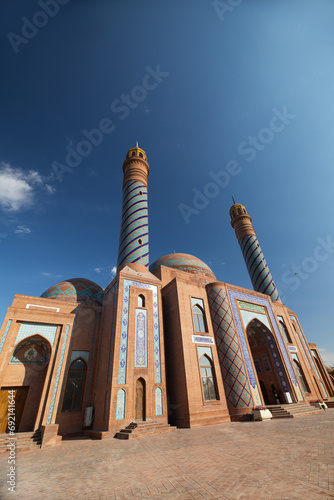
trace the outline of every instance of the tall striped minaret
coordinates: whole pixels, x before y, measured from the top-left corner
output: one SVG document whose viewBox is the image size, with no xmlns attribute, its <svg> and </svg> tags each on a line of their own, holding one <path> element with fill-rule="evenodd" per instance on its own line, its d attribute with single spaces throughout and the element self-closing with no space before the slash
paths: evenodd
<svg viewBox="0 0 334 500">
<path fill-rule="evenodd" d="M 281 301 L 276 287 L 260 246 L 258 240 L 251 222 L 252 220 L 243 205 L 234 203 L 230 210 L 231 224 L 234 229 L 243 254 L 244 259 L 255 291 L 257 291 L 270 296 L 273 301 Z"/>
<path fill-rule="evenodd" d="M 148 224 L 148 182 L 149 166 L 145 151 L 137 146 L 129 150 L 123 165 L 124 178 L 123 183 L 123 200 L 120 235 L 118 258 L 118 267 L 124 264 L 134 263 L 141 264 L 148 267 L 149 263 Z"/>
</svg>

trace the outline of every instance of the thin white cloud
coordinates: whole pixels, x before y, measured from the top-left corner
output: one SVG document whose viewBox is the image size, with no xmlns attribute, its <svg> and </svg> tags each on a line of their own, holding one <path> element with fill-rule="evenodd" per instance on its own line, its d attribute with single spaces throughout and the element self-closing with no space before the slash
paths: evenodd
<svg viewBox="0 0 334 500">
<path fill-rule="evenodd" d="M 320 354 L 326 366 L 330 366 L 334 367 L 334 352 L 327 351 L 326 349 L 322 348 L 320 349 L 319 350 Z"/>
<path fill-rule="evenodd" d="M 95 272 L 99 274 L 103 274 L 103 276 L 108 277 L 112 276 L 113 279 L 116 274 L 117 269 L 115 266 L 111 268 L 109 267 L 102 267 L 104 268 L 96 267 L 94 270 Z"/>
<path fill-rule="evenodd" d="M 63 276 L 64 275 L 55 274 L 48 272 L 40 272 L 41 275 L 48 278 L 62 278 Z"/>
<path fill-rule="evenodd" d="M 46 190 L 49 194 L 54 194 L 56 191 L 56 189 L 48 184 L 44 184 L 46 185 L 44 186 Z"/>
<path fill-rule="evenodd" d="M 14 168 L 9 164 L 4 162 L 0 162 L 0 207 L 6 211 L 11 212 L 15 212 L 24 209 L 30 208 L 34 202 L 35 188 L 37 187 L 46 190 L 49 194 L 53 194 L 56 191 L 50 185 L 45 184 L 40 174 L 36 171 L 31 170 L 26 172 L 19 168 Z"/>
<path fill-rule="evenodd" d="M 31 229 L 25 226 L 18 226 L 16 230 L 13 232 L 16 234 L 24 236 L 29 234 L 31 233 Z"/>
</svg>

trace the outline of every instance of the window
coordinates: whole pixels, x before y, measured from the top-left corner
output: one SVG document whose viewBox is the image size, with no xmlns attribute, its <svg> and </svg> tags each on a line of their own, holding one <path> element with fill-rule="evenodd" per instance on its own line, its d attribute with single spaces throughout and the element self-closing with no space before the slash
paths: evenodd
<svg viewBox="0 0 334 500">
<path fill-rule="evenodd" d="M 292 343 L 290 336 L 283 319 L 282 317 L 278 317 L 279 321 L 279 324 L 281 332 L 287 343 Z"/>
<path fill-rule="evenodd" d="M 214 380 L 213 369 L 212 362 L 207 355 L 203 355 L 200 359 L 200 364 L 201 376 L 203 385 L 204 397 L 205 401 L 217 400 L 215 385 Z"/>
<path fill-rule="evenodd" d="M 62 411 L 76 411 L 81 410 L 85 381 L 86 377 L 87 367 L 85 361 L 80 358 L 72 362 L 69 369 Z"/>
<path fill-rule="evenodd" d="M 142 294 L 138 296 L 138 307 L 140 307 L 144 308 L 145 306 L 145 298 Z"/>
<path fill-rule="evenodd" d="M 304 391 L 307 393 L 311 392 L 310 391 L 302 369 L 300 365 L 299 360 L 297 354 L 293 353 L 291 353 L 291 356 L 293 360 L 294 366 L 295 368 L 299 379 Z"/>
<path fill-rule="evenodd" d="M 192 307 L 193 313 L 194 323 L 196 333 L 197 332 L 207 332 L 207 330 L 204 312 L 202 308 L 197 304 L 196 304 Z"/>
</svg>

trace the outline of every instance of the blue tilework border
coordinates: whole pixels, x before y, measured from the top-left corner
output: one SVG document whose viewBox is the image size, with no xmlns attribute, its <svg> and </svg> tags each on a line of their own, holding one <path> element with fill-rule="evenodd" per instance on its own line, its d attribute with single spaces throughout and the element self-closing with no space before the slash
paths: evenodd
<svg viewBox="0 0 334 500">
<path fill-rule="evenodd" d="M 61 353 L 59 361 L 58 366 L 55 382 L 52 397 L 50 407 L 48 415 L 47 424 L 51 424 L 53 411 L 54 409 L 55 402 L 60 376 L 61 371 L 63 363 L 63 360 L 65 352 L 66 344 L 68 336 L 70 325 L 66 325 L 65 335 L 64 336 Z"/>
<path fill-rule="evenodd" d="M 160 335 L 159 320 L 159 310 L 158 301 L 157 286 L 126 279 L 124 281 L 123 295 L 122 316 L 121 343 L 120 348 L 118 384 L 126 384 L 126 369 L 127 355 L 128 333 L 129 299 L 129 294 L 130 286 L 135 286 L 135 287 L 148 289 L 153 292 L 153 319 L 154 349 L 155 380 L 155 383 L 161 383 Z"/>
<path fill-rule="evenodd" d="M 250 359 L 243 330 L 241 321 L 235 299 L 243 300 L 265 306 L 273 327 L 275 335 L 277 339 L 292 381 L 295 386 L 298 386 L 295 374 L 292 368 L 291 362 L 280 332 L 276 322 L 276 317 L 271 308 L 269 300 L 232 290 L 228 290 L 233 312 L 237 326 L 238 331 L 250 380 L 253 388 L 256 385 L 255 376 Z"/>
<path fill-rule="evenodd" d="M 10 320 L 8 320 L 5 331 L 4 332 L 0 345 L 0 354 L 2 350 L 4 344 L 10 327 L 12 322 L 11 318 Z"/>
</svg>

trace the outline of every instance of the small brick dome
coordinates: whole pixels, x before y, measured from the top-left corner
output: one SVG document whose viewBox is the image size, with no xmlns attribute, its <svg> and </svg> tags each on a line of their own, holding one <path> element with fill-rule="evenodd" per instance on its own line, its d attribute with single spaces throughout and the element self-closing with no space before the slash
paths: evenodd
<svg viewBox="0 0 334 500">
<path fill-rule="evenodd" d="M 202 261 L 196 257 L 188 254 L 180 253 L 174 253 L 162 257 L 156 260 L 150 267 L 150 271 L 152 272 L 158 268 L 161 265 L 173 268 L 194 274 L 201 275 L 201 276 L 209 279 L 209 281 L 216 281 L 216 277 L 210 268 Z"/>
<path fill-rule="evenodd" d="M 103 290 L 100 286 L 93 282 L 87 279 L 81 278 L 75 278 L 64 281 L 62 281 L 48 288 L 40 297 L 47 298 L 64 299 L 68 298 L 73 300 L 74 299 L 78 302 L 85 302 L 93 300 L 97 302 L 102 303 L 103 299 Z"/>
</svg>

